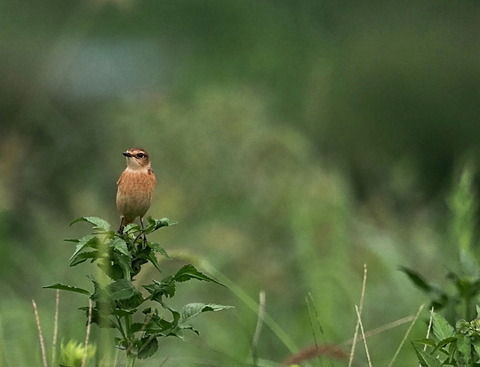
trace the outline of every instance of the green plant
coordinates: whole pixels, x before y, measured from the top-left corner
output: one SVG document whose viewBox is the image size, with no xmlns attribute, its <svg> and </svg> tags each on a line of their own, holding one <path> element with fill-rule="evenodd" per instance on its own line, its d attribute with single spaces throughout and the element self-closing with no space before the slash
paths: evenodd
<svg viewBox="0 0 480 367">
<path fill-rule="evenodd" d="M 70 259 L 70 267 L 89 261 L 96 263 L 100 271 L 97 276 L 90 276 L 93 286 L 93 292 L 78 287 L 57 283 L 44 287 L 69 291 L 87 295 L 91 301 L 90 307 L 82 307 L 90 321 L 100 326 L 118 330 L 119 336 L 115 338 L 115 345 L 125 351 L 129 366 L 134 366 L 137 358 L 142 359 L 151 356 L 158 350 L 158 338 L 173 336 L 182 338 L 184 329 L 199 333 L 190 323 L 192 319 L 201 313 L 209 311 L 221 311 L 232 307 L 214 304 L 194 303 L 186 304 L 178 311 L 167 305 L 166 299 L 174 297 L 177 284 L 194 279 L 207 282 L 220 283 L 196 269 L 193 265 L 188 264 L 180 268 L 175 274 L 164 276 L 162 280 L 142 285 L 143 293 L 132 283 L 135 277 L 141 271 L 143 264 L 151 263 L 160 273 L 161 271 L 156 257 L 157 253 L 168 258 L 166 251 L 157 243 L 144 240 L 145 236 L 159 229 L 173 224 L 170 220 L 147 218 L 147 224 L 144 229 L 135 224 L 126 225 L 122 234 L 110 230 L 111 226 L 105 220 L 95 217 L 79 217 L 71 223 L 86 222 L 93 226 L 93 232 L 79 239 L 69 239 L 65 241 L 76 243 L 76 248 Z"/>
<path fill-rule="evenodd" d="M 428 338 L 411 342 L 418 357 L 419 362 L 422 367 L 435 367 L 446 366 L 469 367 L 480 366 L 480 310 L 477 306 L 477 318 L 472 321 L 458 320 L 454 328 L 444 317 L 432 311 L 431 316 L 431 324 L 433 328 L 433 334 L 434 338 Z"/>
<path fill-rule="evenodd" d="M 82 343 L 74 340 L 69 340 L 65 345 L 62 341 L 60 348 L 60 359 L 62 362 L 62 366 L 80 367 L 84 358 L 87 360 L 91 358 L 95 355 L 96 349 L 95 345 L 89 345 L 85 347 Z"/>
<path fill-rule="evenodd" d="M 455 188 L 448 201 L 452 214 L 450 233 L 450 241 L 458 250 L 458 272 L 449 271 L 446 276 L 450 286 L 442 288 L 425 280 L 423 276 L 413 270 L 403 267 L 402 270 L 416 286 L 431 298 L 431 303 L 433 332 L 437 342 L 431 339 L 419 340 L 412 342 L 421 366 L 441 366 L 445 365 L 464 366 L 479 366 L 480 338 L 479 304 L 480 298 L 480 262 L 475 250 L 477 246 L 477 234 L 475 230 L 476 220 L 477 204 L 473 189 L 474 176 L 472 166 L 468 164 L 462 172 Z M 427 346 L 433 349 L 429 352 L 425 351 Z M 424 349 L 419 348 L 419 344 L 424 344 Z M 443 312 L 444 316 L 439 315 L 439 311 Z M 475 316 L 475 308 L 477 319 L 472 320 Z"/>
<path fill-rule="evenodd" d="M 445 318 L 452 324 L 457 320 L 461 318 L 468 320 L 473 319 L 480 294 L 480 260 L 476 251 L 478 247 L 477 240 L 478 236 L 476 232 L 477 214 L 478 206 L 474 191 L 474 172 L 471 161 L 461 172 L 452 193 L 448 199 L 448 204 L 452 214 L 449 235 L 449 243 L 458 249 L 458 271 L 449 271 L 446 278 L 453 287 L 449 287 L 454 291 L 448 291 L 447 287 L 442 288 L 425 280 L 419 273 L 407 268 L 401 268 L 416 286 L 431 298 L 431 306 L 436 312 L 443 310 Z"/>
</svg>

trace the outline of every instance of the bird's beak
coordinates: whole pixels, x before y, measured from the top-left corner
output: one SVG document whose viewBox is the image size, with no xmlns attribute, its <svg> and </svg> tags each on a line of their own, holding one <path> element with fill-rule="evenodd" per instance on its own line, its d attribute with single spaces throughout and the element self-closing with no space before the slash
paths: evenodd
<svg viewBox="0 0 480 367">
<path fill-rule="evenodd" d="M 132 154 L 127 151 L 128 152 L 123 152 L 122 154 L 127 157 L 132 157 Z"/>
</svg>

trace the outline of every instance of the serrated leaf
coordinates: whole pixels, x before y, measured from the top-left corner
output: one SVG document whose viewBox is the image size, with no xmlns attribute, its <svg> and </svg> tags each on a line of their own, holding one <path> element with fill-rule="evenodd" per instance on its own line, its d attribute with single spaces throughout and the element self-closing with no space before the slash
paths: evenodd
<svg viewBox="0 0 480 367">
<path fill-rule="evenodd" d="M 114 301 L 125 300 L 137 295 L 139 293 L 132 284 L 131 282 L 125 279 L 120 279 L 108 285 L 106 288 L 110 299 Z"/>
<path fill-rule="evenodd" d="M 86 247 L 90 246 L 92 243 L 97 241 L 97 237 L 94 235 L 88 235 L 83 237 L 78 241 L 74 252 L 68 261 L 72 262 L 77 255 Z"/>
<path fill-rule="evenodd" d="M 216 283 L 223 286 L 222 284 L 215 280 L 209 277 L 196 269 L 192 264 L 190 264 L 183 266 L 174 276 L 174 280 L 178 282 L 183 282 L 187 281 L 191 279 L 195 279 L 203 281 L 211 282 Z"/>
<path fill-rule="evenodd" d="M 208 311 L 215 312 L 234 308 L 233 306 L 229 306 L 214 304 L 192 303 L 182 306 L 180 323 L 184 323 L 200 314 L 204 312 L 210 312 Z"/>
<path fill-rule="evenodd" d="M 127 244 L 123 239 L 119 238 L 115 238 L 110 245 L 114 250 L 130 258 L 131 256 L 130 252 L 129 252 Z"/>
<path fill-rule="evenodd" d="M 90 259 L 94 260 L 100 257 L 101 256 L 99 252 L 99 251 L 94 250 L 96 251 L 86 252 L 84 252 L 79 254 L 73 259 L 70 262 L 70 266 L 72 267 L 81 263 L 85 262 L 85 261 Z"/>
<path fill-rule="evenodd" d="M 66 285 L 59 283 L 54 283 L 54 284 L 46 286 L 43 286 L 43 288 L 53 289 L 57 289 L 62 290 L 73 292 L 88 295 L 90 295 L 90 292 L 84 289 L 77 287 Z"/>
<path fill-rule="evenodd" d="M 110 224 L 106 221 L 98 217 L 79 217 L 70 223 L 70 226 L 78 222 L 84 221 L 85 222 L 89 223 L 93 226 L 95 230 L 99 230 L 107 232 L 110 230 Z"/>
<path fill-rule="evenodd" d="M 454 328 L 450 325 L 446 319 L 437 313 L 433 312 L 432 313 L 433 329 L 433 333 L 437 339 L 442 340 L 455 336 L 455 332 Z"/>
<path fill-rule="evenodd" d="M 161 247 L 158 243 L 147 242 L 147 245 L 154 250 L 154 251 L 159 253 L 169 259 L 171 259 L 171 258 L 165 250 L 165 249 Z"/>
<path fill-rule="evenodd" d="M 441 367 L 442 363 L 437 359 L 433 356 L 427 353 L 421 348 L 418 347 L 415 343 L 416 342 L 412 342 L 413 347 L 416 353 L 421 366 L 424 367 Z"/>
</svg>

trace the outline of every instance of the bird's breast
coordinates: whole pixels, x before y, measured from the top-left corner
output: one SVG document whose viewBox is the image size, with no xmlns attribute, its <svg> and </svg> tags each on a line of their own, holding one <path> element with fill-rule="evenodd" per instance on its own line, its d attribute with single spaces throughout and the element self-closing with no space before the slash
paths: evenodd
<svg viewBox="0 0 480 367">
<path fill-rule="evenodd" d="M 116 201 L 117 207 L 121 215 L 134 219 L 135 217 L 142 216 L 146 213 L 150 206 L 153 192 L 156 185 L 156 179 L 154 173 L 146 170 L 138 171 L 126 169 L 122 174 L 117 182 L 118 186 Z"/>
</svg>

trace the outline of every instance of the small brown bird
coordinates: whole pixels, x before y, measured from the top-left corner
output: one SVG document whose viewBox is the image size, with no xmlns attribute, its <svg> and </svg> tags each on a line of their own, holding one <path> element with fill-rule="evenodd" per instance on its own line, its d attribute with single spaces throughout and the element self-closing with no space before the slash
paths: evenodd
<svg viewBox="0 0 480 367">
<path fill-rule="evenodd" d="M 144 229 L 143 218 L 150 207 L 153 193 L 156 185 L 156 178 L 153 172 L 148 154 L 144 149 L 136 148 L 132 148 L 122 153 L 126 157 L 127 167 L 120 176 L 117 182 L 117 187 L 116 204 L 121 218 L 120 225 L 118 232 L 123 233 L 124 226 L 133 222 L 138 216 L 142 227 Z"/>
</svg>

